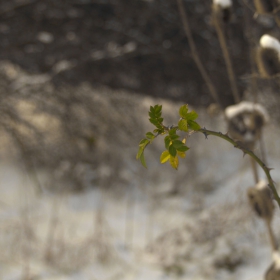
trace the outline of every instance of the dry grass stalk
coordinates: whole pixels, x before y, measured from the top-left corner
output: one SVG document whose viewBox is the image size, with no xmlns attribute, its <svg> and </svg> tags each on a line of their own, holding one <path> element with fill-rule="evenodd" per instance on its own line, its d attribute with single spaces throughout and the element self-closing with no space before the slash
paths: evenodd
<svg viewBox="0 0 280 280">
<path fill-rule="evenodd" d="M 257 13 L 262 14 L 268 14 L 272 13 L 274 8 L 273 9 L 273 5 L 272 1 L 268 0 L 254 0 L 254 3 Z"/>
<path fill-rule="evenodd" d="M 197 51 L 197 49 L 193 38 L 188 19 L 187 15 L 184 8 L 183 1 L 181 0 L 177 0 L 177 3 L 182 22 L 183 26 L 191 51 L 192 56 L 197 67 L 201 75 L 207 86 L 212 97 L 215 101 L 222 109 L 223 107 L 219 97 L 217 93 L 217 91 L 204 66 Z"/>
<path fill-rule="evenodd" d="M 234 71 L 226 40 L 224 32 L 225 24 L 229 21 L 231 13 L 231 5 L 232 7 L 231 1 L 214 1 L 212 7 L 212 11 L 213 21 L 218 37 L 224 58 L 230 83 L 231 88 L 235 103 L 239 103 L 241 100 L 239 94 Z"/>
<path fill-rule="evenodd" d="M 50 263 L 54 260 L 53 251 L 52 252 L 54 245 L 54 237 L 56 233 L 57 229 L 57 226 L 59 222 L 59 207 L 61 204 L 61 198 L 59 194 L 59 197 L 54 199 L 52 209 L 51 215 L 48 228 L 48 233 L 46 238 L 46 242 L 45 247 L 46 245 L 44 252 L 44 257 L 47 262 Z"/>
</svg>

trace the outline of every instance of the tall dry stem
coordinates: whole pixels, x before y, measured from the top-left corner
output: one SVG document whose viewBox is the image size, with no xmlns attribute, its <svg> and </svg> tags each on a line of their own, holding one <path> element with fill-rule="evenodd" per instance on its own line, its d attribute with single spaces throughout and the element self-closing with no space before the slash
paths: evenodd
<svg viewBox="0 0 280 280">
<path fill-rule="evenodd" d="M 183 1 L 181 0 L 177 0 L 177 3 L 184 30 L 189 44 L 192 56 L 197 67 L 202 77 L 205 82 L 212 97 L 215 101 L 220 107 L 221 108 L 223 108 L 219 97 L 217 93 L 217 91 L 208 74 L 201 60 L 196 47 L 189 24 L 188 18 L 184 8 Z"/>
<path fill-rule="evenodd" d="M 221 20 L 221 19 L 214 15 L 213 19 L 215 28 L 218 36 L 219 41 L 222 51 L 223 55 L 226 65 L 228 76 L 230 83 L 232 93 L 236 104 L 240 102 L 241 100 L 239 94 L 234 71 L 230 55 L 229 53 L 227 44 L 224 32 L 224 24 Z"/>
</svg>

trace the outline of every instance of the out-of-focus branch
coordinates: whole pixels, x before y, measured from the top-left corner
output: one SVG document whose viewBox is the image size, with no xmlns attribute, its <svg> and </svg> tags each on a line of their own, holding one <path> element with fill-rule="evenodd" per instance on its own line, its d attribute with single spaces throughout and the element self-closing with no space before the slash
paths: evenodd
<svg viewBox="0 0 280 280">
<path fill-rule="evenodd" d="M 182 22 L 185 33 L 189 43 L 192 55 L 193 58 L 207 86 L 212 97 L 218 105 L 222 108 L 223 108 L 219 97 L 217 93 L 217 91 L 210 78 L 207 72 L 202 63 L 198 53 L 197 50 L 195 43 L 193 39 L 192 33 L 190 29 L 187 15 L 184 8 L 183 1 L 181 0 L 177 0 L 178 7 Z"/>
<path fill-rule="evenodd" d="M 222 28 L 223 23 L 221 21 L 215 14 L 213 18 L 214 19 L 214 23 L 215 27 L 218 37 L 222 51 L 226 65 L 226 67 L 229 79 L 234 100 L 236 104 L 240 102 L 240 98 L 237 87 L 235 74 L 233 68 L 232 63 L 228 49 L 228 48 L 225 36 L 224 31 Z"/>
<path fill-rule="evenodd" d="M 26 169 L 27 174 L 33 181 L 36 188 L 37 195 L 42 193 L 42 187 L 40 182 L 37 176 L 37 173 L 31 158 L 28 155 L 28 151 L 27 153 L 25 145 L 15 130 L 9 126 L 3 123 L 1 123 L 1 125 L 5 130 L 14 142 L 20 151 L 23 162 Z M 30 173 L 28 169 L 31 169 L 32 176 Z"/>
</svg>

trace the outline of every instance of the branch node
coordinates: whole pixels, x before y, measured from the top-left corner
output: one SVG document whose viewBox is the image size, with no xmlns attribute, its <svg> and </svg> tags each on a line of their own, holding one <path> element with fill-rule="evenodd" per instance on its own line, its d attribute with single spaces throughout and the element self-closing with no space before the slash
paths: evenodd
<svg viewBox="0 0 280 280">
<path fill-rule="evenodd" d="M 205 132 L 201 132 L 204 134 L 206 140 L 207 138 L 208 140 L 208 136 L 209 134 Z M 207 129 L 205 127 L 202 129 Z"/>
</svg>

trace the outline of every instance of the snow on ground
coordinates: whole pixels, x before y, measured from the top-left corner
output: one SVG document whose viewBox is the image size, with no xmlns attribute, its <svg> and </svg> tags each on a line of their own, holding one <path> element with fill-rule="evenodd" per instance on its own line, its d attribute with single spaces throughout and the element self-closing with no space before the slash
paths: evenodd
<svg viewBox="0 0 280 280">
<path fill-rule="evenodd" d="M 247 203 L 246 189 L 252 185 L 253 179 L 248 159 L 229 144 L 210 136 L 207 141 L 200 135 L 193 135 L 189 143 L 192 149 L 190 156 L 195 157 L 198 176 L 194 178 L 183 178 L 183 184 L 178 195 L 170 195 L 166 192 L 172 183 L 168 179 L 168 174 L 177 171 L 170 170 L 167 175 L 157 171 L 156 179 L 152 180 L 151 173 L 162 168 L 161 164 L 152 162 L 144 174 L 139 162 L 134 162 L 133 172 L 141 171 L 130 184 L 116 190 L 100 190 L 98 186 L 81 193 L 73 193 L 65 192 L 60 194 L 45 192 L 40 196 L 35 194 L 32 180 L 25 173 L 22 167 L 12 162 L 2 161 L 0 172 L 0 220 L 0 280 L 31 279 L 62 280 L 66 279 L 125 280 L 217 279 L 262 280 L 265 271 L 271 263 L 271 254 L 266 230 L 262 221 L 257 219 Z M 274 140 L 280 131 L 271 125 L 266 131 L 265 136 L 270 166 L 276 169 L 271 173 L 276 182 L 280 182 L 279 148 Z M 225 130 L 223 123 L 220 119 L 210 120 L 201 112 L 200 123 L 208 128 Z M 279 240 L 279 212 L 277 208 L 273 226 Z"/>
</svg>

